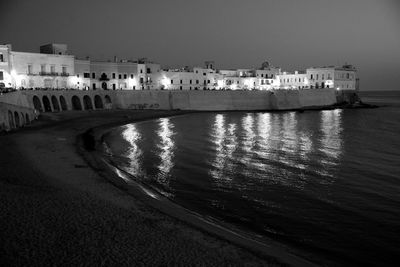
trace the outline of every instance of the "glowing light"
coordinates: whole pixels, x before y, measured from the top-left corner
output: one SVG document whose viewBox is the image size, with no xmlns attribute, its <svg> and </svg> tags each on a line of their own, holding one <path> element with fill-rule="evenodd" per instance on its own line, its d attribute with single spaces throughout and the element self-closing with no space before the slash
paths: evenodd
<svg viewBox="0 0 400 267">
<path fill-rule="evenodd" d="M 137 79 L 135 78 L 130 77 L 128 80 L 128 86 L 131 88 L 135 86 L 136 88 L 137 84 Z"/>
<path fill-rule="evenodd" d="M 11 71 L 11 75 L 13 79 L 16 79 L 17 78 L 17 74 L 15 70 L 14 69 Z"/>
<path fill-rule="evenodd" d="M 217 88 L 219 89 L 223 88 L 224 84 L 224 81 L 222 80 L 218 80 L 217 83 Z"/>
<path fill-rule="evenodd" d="M 161 81 L 162 86 L 163 86 L 166 90 L 170 84 L 170 80 L 165 76 L 164 76 Z"/>
<path fill-rule="evenodd" d="M 337 89 L 338 92 L 340 89 L 340 87 L 335 88 Z"/>
</svg>

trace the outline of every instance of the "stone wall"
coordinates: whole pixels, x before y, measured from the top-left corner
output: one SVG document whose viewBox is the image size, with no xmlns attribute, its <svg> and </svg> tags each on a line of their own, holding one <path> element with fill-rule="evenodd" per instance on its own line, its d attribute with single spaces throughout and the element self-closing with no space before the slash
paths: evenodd
<svg viewBox="0 0 400 267">
<path fill-rule="evenodd" d="M 0 132 L 7 131 L 23 127 L 30 124 L 36 117 L 37 115 L 34 110 L 35 109 L 14 105 L 0 102 Z"/>
</svg>

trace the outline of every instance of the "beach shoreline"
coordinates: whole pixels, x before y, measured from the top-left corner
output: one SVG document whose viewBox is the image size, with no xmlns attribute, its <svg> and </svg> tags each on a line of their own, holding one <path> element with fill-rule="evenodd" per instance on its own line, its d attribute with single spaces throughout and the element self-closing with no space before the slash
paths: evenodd
<svg viewBox="0 0 400 267">
<path fill-rule="evenodd" d="M 7 265 L 78 265 L 82 264 L 91 265 L 212 265 L 216 266 L 229 265 L 279 266 L 286 265 L 275 258 L 249 251 L 213 235 L 197 229 L 162 213 L 107 181 L 88 165 L 80 155 L 77 146 L 77 136 L 89 129 L 101 125 L 122 124 L 137 120 L 141 120 L 181 114 L 185 112 L 157 111 L 130 111 L 114 110 L 112 111 L 71 112 L 44 114 L 39 121 L 24 129 L 0 136 L 1 154 L 1 182 L 0 220 L 2 245 L 0 249 L 1 255 L 0 261 Z"/>
</svg>

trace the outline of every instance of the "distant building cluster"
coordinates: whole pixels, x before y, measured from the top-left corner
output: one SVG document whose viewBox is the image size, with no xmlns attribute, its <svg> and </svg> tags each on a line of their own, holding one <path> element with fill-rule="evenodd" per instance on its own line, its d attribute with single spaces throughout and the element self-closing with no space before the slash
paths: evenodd
<svg viewBox="0 0 400 267">
<path fill-rule="evenodd" d="M 151 62 L 144 58 L 136 60 L 119 60 L 115 58 L 111 61 L 96 61 L 89 58 L 79 59 L 67 53 L 67 44 L 49 44 L 40 47 L 40 53 L 14 52 L 11 45 L 0 45 L 0 88 L 6 88 L 23 89 L 34 88 L 95 90 L 99 89 L 110 90 L 265 90 L 280 89 L 335 88 L 339 90 L 355 90 L 357 86 L 357 73 L 355 68 L 350 65 L 338 67 L 331 66 L 327 67 L 308 68 L 304 71 L 286 72 L 265 62 L 257 69 L 242 69 L 228 70 L 216 69 L 213 61 L 206 61 L 204 67 L 173 69 L 162 69 L 160 64 Z"/>
</svg>

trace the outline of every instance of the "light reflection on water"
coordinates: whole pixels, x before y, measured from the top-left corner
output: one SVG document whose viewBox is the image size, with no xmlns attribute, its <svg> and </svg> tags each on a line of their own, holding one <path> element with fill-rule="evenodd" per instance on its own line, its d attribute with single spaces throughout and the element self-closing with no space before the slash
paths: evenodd
<svg viewBox="0 0 400 267">
<path fill-rule="evenodd" d="M 215 149 L 215 155 L 214 159 L 211 163 L 209 174 L 214 178 L 217 185 L 224 185 L 229 184 L 229 181 L 233 178 L 229 175 L 225 174 L 233 172 L 233 154 L 237 148 L 238 144 L 236 134 L 236 129 L 237 127 L 235 123 L 226 124 L 225 116 L 221 114 L 216 114 L 213 126 L 211 130 L 210 136 L 212 137 L 211 141 L 214 145 Z"/>
<path fill-rule="evenodd" d="M 305 127 L 301 128 L 298 122 L 302 115 L 295 112 L 280 114 L 261 113 L 257 114 L 247 113 L 240 118 L 240 124 L 236 121 L 227 121 L 228 116 L 224 114 L 214 114 L 214 121 L 209 133 L 210 141 L 213 145 L 214 155 L 209 172 L 217 184 L 222 185 L 220 181 L 225 180 L 224 187 L 230 187 L 228 182 L 239 173 L 247 178 L 249 184 L 255 179 L 267 181 L 293 187 L 302 188 L 310 177 L 306 175 L 308 171 L 315 172 L 325 177 L 316 182 L 324 184 L 333 182 L 331 169 L 338 164 L 342 147 L 341 142 L 341 111 L 337 110 L 321 111 L 320 130 L 320 135 L 316 130 Z M 321 152 L 316 166 L 310 166 L 309 159 L 317 150 Z"/>
<path fill-rule="evenodd" d="M 125 158 L 129 159 L 128 167 L 126 169 L 128 172 L 137 177 L 143 176 L 144 172 L 142 164 L 142 159 L 143 151 L 139 148 L 137 143 L 141 138 L 141 134 L 139 133 L 135 124 L 130 124 L 123 126 L 124 128 L 121 134 L 123 138 L 129 145 L 124 156 Z"/>
<path fill-rule="evenodd" d="M 158 172 L 157 177 L 157 181 L 161 184 L 168 187 L 170 179 L 170 172 L 174 166 L 174 155 L 175 143 L 173 137 L 175 135 L 174 128 L 173 124 L 169 118 L 161 118 L 158 123 L 159 127 L 156 133 L 160 139 L 156 145 L 157 149 L 157 155 L 159 158 L 160 162 L 157 166 Z"/>
</svg>

